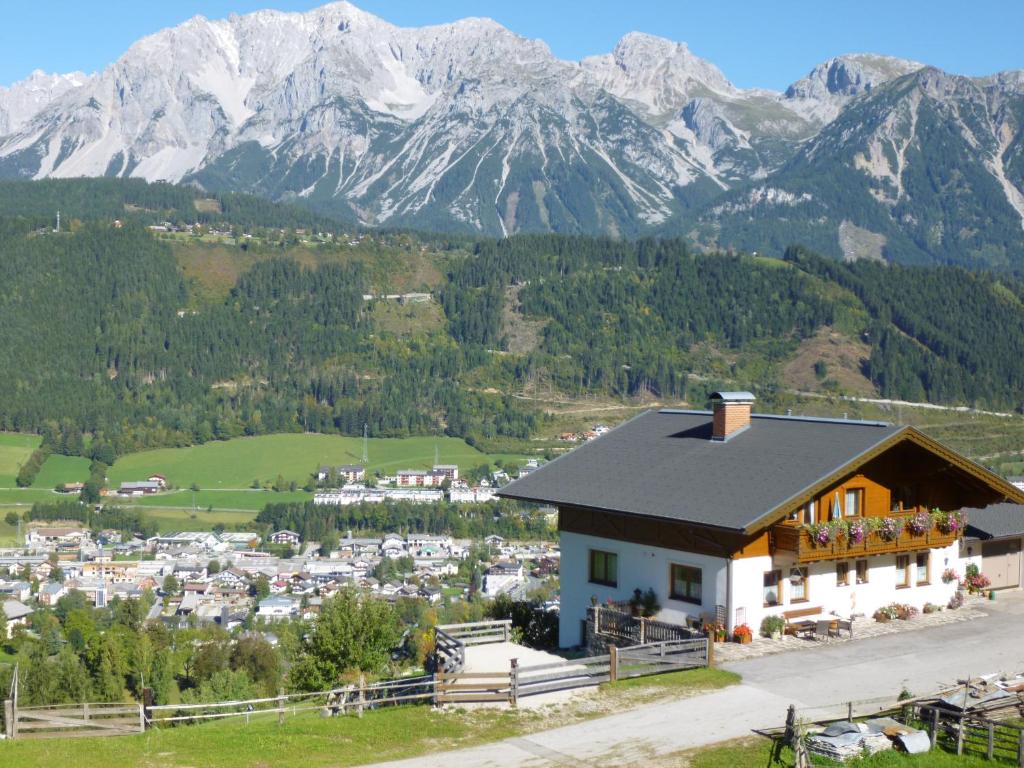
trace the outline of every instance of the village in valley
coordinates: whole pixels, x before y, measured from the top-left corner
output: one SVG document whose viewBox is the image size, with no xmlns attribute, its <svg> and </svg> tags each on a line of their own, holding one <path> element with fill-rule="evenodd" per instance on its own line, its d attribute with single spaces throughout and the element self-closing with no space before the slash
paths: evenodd
<svg viewBox="0 0 1024 768">
<path fill-rule="evenodd" d="M 35 606 L 53 607 L 71 591 L 80 592 L 95 608 L 104 608 L 113 600 L 140 599 L 146 592 L 156 596 L 145 618 L 175 627 L 215 624 L 227 630 L 290 619 L 313 619 L 323 600 L 350 586 L 373 598 L 394 602 L 399 598 L 421 599 L 430 604 L 457 602 L 477 592 L 486 599 L 503 595 L 522 601 L 541 594 L 543 609 L 557 611 L 558 548 L 552 537 L 532 542 L 508 541 L 495 533 L 476 540 L 404 530 L 363 537 L 348 530 L 328 542 L 304 541 L 300 533 L 289 530 L 172 531 L 141 539 L 119 530 L 94 530 L 78 520 L 25 521 L 22 545 L 0 550 L 0 597 L 7 623 L 5 637 L 27 624 Z M 394 503 L 430 504 L 445 501 L 454 504 L 483 504 L 495 501 L 498 487 L 538 469 L 544 462 L 530 459 L 512 477 L 498 469 L 472 486 L 460 477 L 458 464 L 436 464 L 429 470 L 398 470 L 393 476 L 367 476 L 364 464 L 321 465 L 310 474 L 317 487 L 311 503 L 318 506 Z M 123 482 L 104 493 L 96 510 L 168 491 L 168 478 L 154 472 L 143 480 Z M 82 483 L 66 483 L 60 489 L 63 494 L 81 493 Z M 541 509 L 553 531 L 557 524 L 556 509 Z"/>
</svg>

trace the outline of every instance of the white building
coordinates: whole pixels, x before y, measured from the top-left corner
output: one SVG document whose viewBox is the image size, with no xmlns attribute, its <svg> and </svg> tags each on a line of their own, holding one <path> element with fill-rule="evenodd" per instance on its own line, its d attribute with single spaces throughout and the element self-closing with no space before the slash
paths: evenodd
<svg viewBox="0 0 1024 768">
<path fill-rule="evenodd" d="M 524 583 L 524 573 L 522 563 L 515 561 L 501 561 L 490 566 L 485 573 L 483 581 L 483 591 L 486 596 L 493 597 L 510 590 Z"/>
<path fill-rule="evenodd" d="M 723 622 L 729 629 L 745 623 L 756 633 L 764 616 L 798 609 L 812 615 L 871 615 L 880 607 L 897 601 L 921 609 L 927 603 L 946 605 L 957 585 L 942 578 L 947 567 L 963 571 L 959 550 L 963 524 L 959 510 L 1006 501 L 1024 504 L 1024 492 L 912 428 L 874 422 L 751 415 L 752 394 L 715 393 L 712 412 L 665 410 L 644 414 L 499 491 L 501 496 L 558 506 L 561 547 L 560 645 L 571 646 L 582 643 L 582 625 L 590 602 L 627 601 L 636 590 L 653 590 L 660 606 L 659 619 L 679 623 Z"/>
</svg>

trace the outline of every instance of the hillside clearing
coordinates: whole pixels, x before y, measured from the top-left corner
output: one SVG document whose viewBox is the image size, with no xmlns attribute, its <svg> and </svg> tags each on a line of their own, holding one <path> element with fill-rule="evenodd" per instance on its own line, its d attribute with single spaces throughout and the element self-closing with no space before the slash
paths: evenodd
<svg viewBox="0 0 1024 768">
<path fill-rule="evenodd" d="M 111 487 L 117 487 L 121 482 L 144 479 L 155 472 L 164 475 L 170 484 L 186 488 L 194 483 L 205 489 L 246 489 L 255 481 L 273 481 L 279 474 L 287 481 L 305 484 L 318 466 L 362 463 L 363 442 L 361 438 L 309 433 L 295 433 L 239 438 L 183 448 L 159 449 L 126 455 L 115 462 L 108 475 Z M 508 454 L 487 455 L 459 439 L 446 437 L 412 437 L 408 438 L 371 438 L 368 442 L 368 472 L 392 473 L 400 469 L 430 468 L 436 456 L 439 462 L 457 464 L 466 469 L 499 460 L 523 463 L 526 457 Z"/>
</svg>

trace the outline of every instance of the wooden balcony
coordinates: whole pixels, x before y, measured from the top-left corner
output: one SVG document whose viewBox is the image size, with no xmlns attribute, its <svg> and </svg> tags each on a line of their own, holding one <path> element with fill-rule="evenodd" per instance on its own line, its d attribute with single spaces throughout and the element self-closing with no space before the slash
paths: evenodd
<svg viewBox="0 0 1024 768">
<path fill-rule="evenodd" d="M 771 529 L 771 543 L 773 552 L 794 554 L 798 562 L 803 563 L 825 560 L 852 559 L 865 556 L 893 553 L 906 553 L 947 546 L 960 539 L 962 531 L 944 533 L 933 525 L 922 535 L 913 535 L 904 529 L 895 539 L 887 539 L 875 531 L 868 533 L 861 542 L 850 542 L 844 534 L 825 545 L 816 543 L 807 529 L 793 524 L 778 524 Z M 886 516 L 900 519 L 905 523 L 916 511 L 904 511 Z"/>
</svg>

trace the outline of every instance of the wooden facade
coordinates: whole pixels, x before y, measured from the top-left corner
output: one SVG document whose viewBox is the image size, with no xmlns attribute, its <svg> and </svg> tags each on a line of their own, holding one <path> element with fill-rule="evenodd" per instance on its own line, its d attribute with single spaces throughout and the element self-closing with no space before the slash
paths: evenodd
<svg viewBox="0 0 1024 768">
<path fill-rule="evenodd" d="M 778 509 L 758 527 L 746 533 L 697 524 L 612 511 L 566 506 L 560 506 L 559 530 L 732 559 L 788 554 L 801 563 L 891 553 L 911 553 L 950 545 L 962 535 L 962 531 L 944 533 L 933 525 L 924 535 L 913 536 L 907 530 L 889 540 L 876 531 L 869 532 L 861 542 L 850 542 L 843 535 L 823 546 L 813 542 L 806 523 L 822 524 L 831 520 L 895 517 L 904 522 L 919 512 L 960 510 L 965 507 L 981 507 L 1005 498 L 1004 489 L 994 487 L 981 469 L 944 448 L 937 452 L 929 440 L 914 432 L 848 467 L 825 484 L 797 497 L 800 504 Z M 855 515 L 847 509 L 849 491 L 860 500 Z"/>
</svg>

